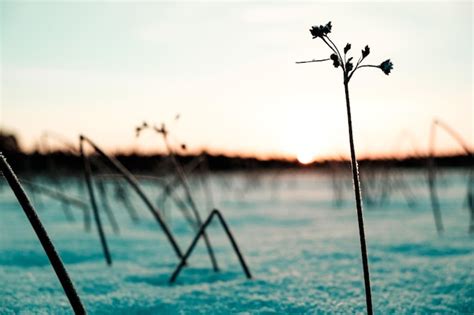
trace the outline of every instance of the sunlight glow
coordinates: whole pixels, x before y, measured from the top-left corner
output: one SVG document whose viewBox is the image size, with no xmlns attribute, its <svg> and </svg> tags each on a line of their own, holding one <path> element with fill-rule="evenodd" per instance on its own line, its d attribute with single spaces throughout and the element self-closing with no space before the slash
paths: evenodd
<svg viewBox="0 0 474 315">
<path fill-rule="evenodd" d="M 309 164 L 314 161 L 316 157 L 315 154 L 312 153 L 308 151 L 306 151 L 298 153 L 297 158 L 298 162 L 302 164 Z"/>
</svg>

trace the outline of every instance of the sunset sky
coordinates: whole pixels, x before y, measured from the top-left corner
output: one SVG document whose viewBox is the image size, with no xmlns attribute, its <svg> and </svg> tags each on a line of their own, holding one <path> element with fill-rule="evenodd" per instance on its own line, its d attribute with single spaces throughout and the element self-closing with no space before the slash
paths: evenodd
<svg viewBox="0 0 474 315">
<path fill-rule="evenodd" d="M 144 120 L 157 124 L 168 121 L 172 135 L 193 150 L 207 149 L 216 152 L 264 156 L 309 156 L 317 158 L 348 155 L 347 125 L 341 72 L 328 62 L 296 65 L 294 61 L 328 57 L 331 51 L 319 40 L 312 40 L 309 27 L 333 21 L 332 39 L 341 49 L 348 42 L 352 43 L 352 54 L 356 60 L 367 43 L 372 51 L 366 63 L 378 64 L 389 57 L 394 63 L 394 71 L 388 76 L 378 69 L 366 68 L 356 73 L 350 85 L 356 144 L 359 155 L 401 154 L 427 151 L 430 122 L 435 116 L 452 126 L 472 146 L 474 139 L 474 112 L 472 99 L 473 47 L 472 19 L 473 7 L 471 2 L 366 2 L 362 3 L 288 2 L 167 3 L 163 2 L 134 3 L 114 2 L 1 2 L 1 35 L 1 88 L 0 127 L 16 133 L 25 149 L 32 149 L 44 130 L 57 132 L 76 142 L 79 133 L 84 133 L 108 150 L 163 150 L 161 139 L 150 133 L 136 139 L 134 128 Z M 458 149 L 456 142 L 439 132 L 438 152 Z M 181 120 L 173 122 L 176 113 L 181 113 Z M 400 140 L 403 134 L 411 140 Z"/>
</svg>

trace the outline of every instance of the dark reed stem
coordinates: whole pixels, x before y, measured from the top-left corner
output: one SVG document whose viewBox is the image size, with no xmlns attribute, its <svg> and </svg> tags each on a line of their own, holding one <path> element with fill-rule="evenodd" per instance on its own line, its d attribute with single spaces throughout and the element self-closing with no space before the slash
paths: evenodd
<svg viewBox="0 0 474 315">
<path fill-rule="evenodd" d="M 63 204 L 62 202 L 63 207 L 62 207 L 66 217 L 68 221 L 73 222 L 75 222 L 75 218 L 69 206 L 69 204 L 64 202 Z"/>
<path fill-rule="evenodd" d="M 180 178 L 178 174 L 177 173 L 174 177 L 163 186 L 162 192 L 159 197 L 159 199 L 162 199 L 167 197 L 167 195 L 171 194 L 173 191 L 181 182 Z M 191 173 L 196 170 L 199 165 L 204 161 L 202 157 L 198 157 L 194 159 L 189 163 L 183 167 L 182 168 L 185 175 Z"/>
<path fill-rule="evenodd" d="M 395 187 L 399 189 L 404 197 L 407 203 L 407 204 L 410 208 L 414 208 L 416 204 L 416 199 L 415 194 L 408 183 L 406 183 L 401 177 L 399 178 L 393 179 Z"/>
<path fill-rule="evenodd" d="M 102 181 L 97 181 L 98 190 L 101 198 L 101 202 L 104 210 L 115 234 L 119 234 L 120 232 L 119 224 L 118 223 L 113 212 L 110 207 L 106 190 L 105 183 L 101 180 Z"/>
<path fill-rule="evenodd" d="M 469 234 L 474 234 L 474 172 L 471 168 L 470 177 L 469 175 L 468 189 L 467 196 L 468 210 L 470 211 L 470 215 Z"/>
<path fill-rule="evenodd" d="M 37 236 L 59 280 L 75 314 L 86 314 L 86 310 L 82 302 L 66 269 L 62 261 L 46 231 L 41 221 L 22 187 L 13 171 L 3 155 L 0 152 L 0 169 L 15 195 Z"/>
<path fill-rule="evenodd" d="M 367 314 L 373 315 L 369 267 L 365 233 L 360 185 L 359 173 L 354 144 L 353 135 L 352 122 L 349 93 L 347 77 L 348 76 L 344 75 L 344 84 L 346 104 L 348 124 L 351 159 L 351 165 L 352 171 L 357 213 L 359 232 L 360 244 L 363 268 L 365 289 L 366 296 Z"/>
<path fill-rule="evenodd" d="M 428 162 L 428 183 L 432 208 L 436 229 L 438 234 L 442 234 L 444 230 L 443 225 L 441 212 L 436 187 L 435 159 L 434 154 L 434 145 L 436 128 L 436 124 L 434 122 L 431 126 L 430 135 L 429 146 L 430 150 Z"/>
<path fill-rule="evenodd" d="M 434 124 L 441 127 L 442 128 L 455 139 L 458 143 L 463 149 L 468 156 L 472 156 L 473 154 L 471 150 L 464 140 L 463 139 L 457 132 L 444 122 L 438 119 L 434 121 Z"/>
<path fill-rule="evenodd" d="M 66 138 L 59 134 L 51 131 L 46 131 L 41 135 L 41 139 L 45 141 L 48 139 L 56 140 L 59 143 L 65 148 L 72 154 L 76 155 L 78 154 L 78 150 L 76 146 Z"/>
<path fill-rule="evenodd" d="M 107 155 L 93 142 L 88 138 L 82 135 L 81 136 L 81 141 L 85 141 L 89 143 L 92 147 L 100 156 L 104 158 L 111 167 L 121 174 L 122 174 L 125 179 L 132 187 L 146 205 L 149 210 L 162 229 L 166 236 L 172 247 L 179 259 L 181 259 L 183 256 L 178 244 L 175 239 L 171 231 L 161 217 L 161 216 L 156 208 L 153 205 L 139 185 L 139 184 L 135 177 L 116 159 Z"/>
<path fill-rule="evenodd" d="M 445 130 L 462 148 L 471 161 L 472 163 L 474 155 L 472 151 L 460 135 L 447 124 L 436 118 L 432 123 L 430 133 L 430 156 L 428 162 L 428 179 L 431 201 L 438 233 L 443 232 L 443 227 L 441 219 L 441 212 L 437 193 L 436 184 L 435 161 L 435 145 L 436 127 L 438 126 Z M 471 172 L 468 182 L 468 205 L 471 205 L 470 200 L 472 198 L 471 194 L 472 176 Z M 473 226 L 474 211 L 471 207 L 471 221 L 469 229 L 470 234 L 474 229 Z"/>
<path fill-rule="evenodd" d="M 122 183 L 116 183 L 115 190 L 115 195 L 117 199 L 121 202 L 127 211 L 132 221 L 136 223 L 140 220 L 136 209 L 133 205 L 133 204 L 130 200 L 126 189 L 123 187 Z"/>
<path fill-rule="evenodd" d="M 197 226 L 202 225 L 202 220 L 196 205 L 192 197 L 189 185 L 185 174 L 181 166 L 177 160 L 168 140 L 166 131 L 162 132 L 163 138 L 172 162 L 175 167 L 176 171 L 181 182 L 185 192 L 186 198 L 192 210 L 194 215 L 197 222 Z M 203 232 L 203 236 L 205 243 L 214 271 L 220 271 L 214 253 L 213 249 L 207 234 L 204 230 Z"/>
<path fill-rule="evenodd" d="M 178 208 L 182 211 L 183 215 L 188 223 L 192 228 L 196 228 L 196 223 L 188 209 L 188 208 L 185 202 L 180 199 L 176 194 L 175 191 L 171 191 L 168 195 L 171 200 L 175 203 Z"/>
<path fill-rule="evenodd" d="M 339 178 L 340 174 L 337 174 L 337 166 L 336 166 L 331 163 L 330 165 L 331 167 L 331 175 L 333 191 L 333 205 L 338 208 L 342 206 L 343 200 L 343 186 L 341 182 L 340 184 Z"/>
<path fill-rule="evenodd" d="M 204 236 L 206 228 L 208 227 L 214 217 L 217 216 L 232 245 L 233 249 L 237 256 L 243 270 L 247 278 L 250 279 L 252 278 L 250 271 L 232 234 L 225 220 L 219 210 L 214 209 L 210 214 L 206 220 L 201 226 L 181 261 L 173 273 L 169 280 L 170 283 L 174 283 L 179 274 L 193 250 L 201 236 Z"/>
<path fill-rule="evenodd" d="M 208 163 L 206 158 L 204 158 L 203 163 L 200 164 L 200 169 L 201 173 L 197 176 L 199 176 L 200 183 L 204 191 L 206 198 L 206 204 L 208 209 L 212 209 L 213 208 L 215 204 L 213 195 L 212 190 L 211 181 L 210 179 Z"/>
<path fill-rule="evenodd" d="M 93 188 L 91 167 L 88 159 L 85 154 L 83 146 L 83 138 L 84 137 L 80 136 L 80 154 L 82 158 L 83 162 L 84 171 L 84 175 L 87 186 L 88 191 L 91 204 L 93 211 L 94 217 L 99 235 L 104 255 L 107 265 L 112 266 L 112 259 L 109 251 L 105 233 L 103 229 L 95 197 Z"/>
<path fill-rule="evenodd" d="M 57 173 L 52 170 L 54 170 L 54 166 L 50 158 L 46 160 L 48 172 L 48 176 L 56 187 L 57 190 L 62 192 L 63 190 L 62 184 L 60 179 Z M 54 134 L 51 137 L 48 132 L 44 132 L 40 137 L 39 145 L 40 151 L 44 151 L 44 153 L 49 152 L 50 148 L 47 142 L 48 138 L 58 139 L 61 136 L 55 137 Z M 72 222 L 76 221 L 69 207 L 69 203 L 63 203 L 63 210 L 68 221 Z M 72 152 L 66 141 L 59 141 L 64 145 L 65 145 L 68 151 Z"/>
</svg>

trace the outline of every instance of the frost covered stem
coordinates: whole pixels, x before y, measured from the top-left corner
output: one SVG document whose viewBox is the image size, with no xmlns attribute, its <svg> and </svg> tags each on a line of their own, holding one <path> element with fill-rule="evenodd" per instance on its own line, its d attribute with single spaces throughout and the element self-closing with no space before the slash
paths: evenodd
<svg viewBox="0 0 474 315">
<path fill-rule="evenodd" d="M 349 137 L 351 157 L 351 165 L 352 171 L 357 213 L 362 261 L 363 266 L 365 290 L 366 296 L 367 314 L 373 315 L 370 281 L 367 250 L 365 235 L 363 215 L 361 196 L 359 174 L 358 166 L 354 146 L 351 112 L 350 107 L 350 103 L 348 83 L 348 79 L 346 74 L 344 74 L 344 83 L 346 103 L 348 123 Z"/>
<path fill-rule="evenodd" d="M 35 232 L 59 280 L 75 314 L 86 314 L 86 311 L 68 274 L 64 266 L 60 257 L 57 252 L 42 223 L 16 176 L 4 157 L 0 151 L 0 171 L 2 172 L 16 197 Z"/>
</svg>

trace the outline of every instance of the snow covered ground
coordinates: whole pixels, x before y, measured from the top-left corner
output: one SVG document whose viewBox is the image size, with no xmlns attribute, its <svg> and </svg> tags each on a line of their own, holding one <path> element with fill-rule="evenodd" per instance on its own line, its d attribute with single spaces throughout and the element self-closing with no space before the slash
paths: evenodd
<svg viewBox="0 0 474 315">
<path fill-rule="evenodd" d="M 333 199 L 333 181 L 329 174 L 300 172 L 279 174 L 267 173 L 252 175 L 241 173 L 213 175 L 211 181 L 213 202 L 224 214 L 255 279 L 246 279 L 227 239 L 218 224 L 212 225 L 209 235 L 216 252 L 221 271 L 213 273 L 202 239 L 174 286 L 167 283 L 178 261 L 163 233 L 139 199 L 130 193 L 140 216 L 139 223 L 133 223 L 122 205 L 113 201 L 113 193 L 109 198 L 120 227 L 120 234 L 114 234 L 103 212 L 102 216 L 113 259 L 112 268 L 106 265 L 95 229 L 85 233 L 80 209 L 73 209 L 75 222 L 68 221 L 59 202 L 44 196 L 34 195 L 34 203 L 69 272 L 88 311 L 95 314 L 217 313 L 365 313 L 365 302 L 355 208 L 348 176 L 346 181 L 342 205 L 337 207 Z M 439 189 L 445 232 L 439 237 L 435 230 L 426 183 L 421 172 L 406 172 L 404 179 L 416 197 L 414 207 L 409 208 L 401 191 L 391 191 L 387 204 L 365 208 L 365 214 L 374 307 L 377 314 L 432 313 L 474 313 L 474 237 L 468 235 L 469 215 L 465 202 L 466 186 L 466 172 L 457 170 L 444 172 Z M 35 313 L 72 313 L 68 301 L 30 225 L 5 181 L 0 179 L 0 314 Z M 193 237 L 193 232 L 176 208 L 167 202 L 166 217 L 184 252 Z M 79 189 L 76 181 L 63 179 L 64 192 L 88 201 L 87 194 Z M 193 191 L 203 218 L 208 213 L 206 196 L 195 182 Z M 147 192 L 155 201 L 158 189 L 146 185 Z M 46 179 L 34 178 L 37 182 L 47 185 Z"/>
</svg>

